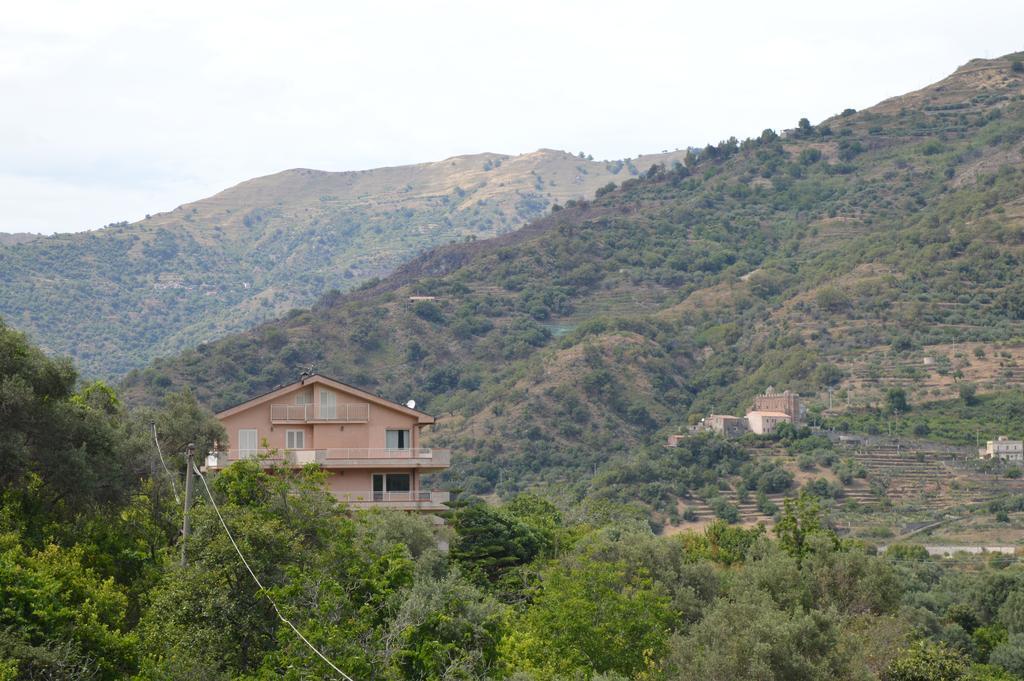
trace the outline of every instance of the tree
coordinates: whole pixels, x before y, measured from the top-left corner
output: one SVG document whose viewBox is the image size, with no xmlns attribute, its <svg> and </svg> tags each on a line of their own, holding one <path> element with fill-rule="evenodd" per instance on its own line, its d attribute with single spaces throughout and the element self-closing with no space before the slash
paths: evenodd
<svg viewBox="0 0 1024 681">
<path fill-rule="evenodd" d="M 396 678 L 415 679 L 486 678 L 495 664 L 503 614 L 502 606 L 462 578 L 455 572 L 440 580 L 428 579 L 419 581 L 399 594 L 400 605 L 384 635 L 385 660 L 397 670 Z"/>
<path fill-rule="evenodd" d="M 1012 634 L 1024 634 L 1024 589 L 1015 589 L 1009 593 L 1005 601 L 998 611 L 998 621 Z"/>
<path fill-rule="evenodd" d="M 993 649 L 989 659 L 991 663 L 1003 668 L 1018 679 L 1024 676 L 1024 633 L 1014 633 L 1006 641 L 998 645 Z"/>
<path fill-rule="evenodd" d="M 104 579 L 83 564 L 84 552 L 79 548 L 65 549 L 53 544 L 34 551 L 26 550 L 15 533 L 0 534 L 0 633 L 0 662 L 6 657 L 13 658 L 24 678 L 50 678 L 59 669 L 77 669 L 76 676 L 89 668 L 100 679 L 121 679 L 134 671 L 135 654 L 133 637 L 122 630 L 127 610 L 127 596 L 111 579 Z"/>
<path fill-rule="evenodd" d="M 798 497 L 785 499 L 782 515 L 774 530 L 783 549 L 800 562 L 809 550 L 808 540 L 812 535 L 823 535 L 835 544 L 837 540 L 834 533 L 823 525 L 820 503 L 818 498 L 802 490 Z"/>
<path fill-rule="evenodd" d="M 458 510 L 452 518 L 452 525 L 457 535 L 451 546 L 451 558 L 463 568 L 469 578 L 479 585 L 500 586 L 503 581 L 513 570 L 530 562 L 545 548 L 545 537 L 541 532 L 512 516 L 501 512 L 482 503 L 476 503 Z"/>
<path fill-rule="evenodd" d="M 976 396 L 977 388 L 973 383 L 964 382 L 960 382 L 958 387 L 959 397 L 968 406 L 976 404 L 977 400 Z"/>
<path fill-rule="evenodd" d="M 968 662 L 962 655 L 948 648 L 944 644 L 925 641 L 918 641 L 905 650 L 889 664 L 882 676 L 882 681 L 959 681 L 967 679 Z"/>
<path fill-rule="evenodd" d="M 827 612 L 782 609 L 766 592 L 745 586 L 736 593 L 717 601 L 703 620 L 694 626 L 690 634 L 673 642 L 669 665 L 672 677 L 686 681 L 734 681 L 752 679 L 760 681 L 788 681 L 794 679 L 817 681 L 852 677 L 850 671 L 851 661 L 836 644 L 839 633 L 835 616 Z"/>
<path fill-rule="evenodd" d="M 532 605 L 502 641 L 500 647 L 503 659 L 510 670 L 524 670 L 545 678 L 589 677 L 596 673 L 618 672 L 631 678 L 653 671 L 667 650 L 670 618 L 669 598 L 660 585 L 653 582 L 642 569 L 627 576 L 624 564 L 591 560 L 571 568 L 560 564 L 544 573 L 541 588 Z"/>
<path fill-rule="evenodd" d="M 889 388 L 886 393 L 886 408 L 889 414 L 905 413 L 910 410 L 909 404 L 907 400 L 906 392 L 901 388 Z"/>
</svg>

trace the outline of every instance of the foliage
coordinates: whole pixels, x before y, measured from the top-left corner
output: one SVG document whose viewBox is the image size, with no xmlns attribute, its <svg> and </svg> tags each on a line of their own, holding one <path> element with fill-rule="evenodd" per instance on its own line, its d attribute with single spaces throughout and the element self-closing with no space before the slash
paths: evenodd
<svg viewBox="0 0 1024 681">
<path fill-rule="evenodd" d="M 576 568 L 556 567 L 543 574 L 540 591 L 523 617 L 514 624 L 500 647 L 510 669 L 522 669 L 541 678 L 582 676 L 587 679 L 596 673 L 617 672 L 629 677 L 653 672 L 666 651 L 671 616 L 668 599 L 662 588 L 640 572 L 628 577 L 623 566 L 599 561 L 586 561 Z"/>
<path fill-rule="evenodd" d="M 906 650 L 889 665 L 882 677 L 884 681 L 959 681 L 967 678 L 968 664 L 962 656 L 940 644 L 918 642 Z"/>
<path fill-rule="evenodd" d="M 803 491 L 798 497 L 785 499 L 782 514 L 774 530 L 783 549 L 797 560 L 802 560 L 810 550 L 810 538 L 817 536 L 824 537 L 833 543 L 837 541 L 834 533 L 823 525 L 821 507 L 816 497 Z"/>
</svg>

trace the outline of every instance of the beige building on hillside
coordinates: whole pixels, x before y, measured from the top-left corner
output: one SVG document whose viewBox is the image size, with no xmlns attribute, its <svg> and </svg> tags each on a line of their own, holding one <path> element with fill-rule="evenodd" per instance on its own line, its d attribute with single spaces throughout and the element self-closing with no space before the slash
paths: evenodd
<svg viewBox="0 0 1024 681">
<path fill-rule="evenodd" d="M 788 414 L 776 411 L 762 411 L 757 410 L 746 413 L 746 421 L 751 431 L 756 434 L 762 435 L 772 433 L 780 423 L 793 423 L 793 418 Z"/>
<path fill-rule="evenodd" d="M 1014 462 L 1024 462 L 1024 441 L 1018 440 L 1011 440 L 1005 436 L 1001 436 L 995 441 L 988 441 L 985 449 L 979 450 L 979 454 L 981 458 L 992 459 L 997 459 Z"/>
<path fill-rule="evenodd" d="M 420 446 L 420 429 L 434 423 L 434 417 L 408 406 L 396 403 L 319 374 L 312 374 L 290 384 L 218 413 L 217 417 L 227 431 L 232 447 L 226 451 L 213 452 L 207 460 L 207 468 L 219 471 L 239 459 L 258 459 L 266 465 L 281 464 L 298 467 L 311 463 L 319 464 L 328 475 L 327 488 L 339 500 L 358 508 L 383 507 L 420 511 L 443 511 L 449 498 L 448 492 L 422 489 L 421 475 L 447 469 L 450 464 L 450 452 Z"/>
</svg>

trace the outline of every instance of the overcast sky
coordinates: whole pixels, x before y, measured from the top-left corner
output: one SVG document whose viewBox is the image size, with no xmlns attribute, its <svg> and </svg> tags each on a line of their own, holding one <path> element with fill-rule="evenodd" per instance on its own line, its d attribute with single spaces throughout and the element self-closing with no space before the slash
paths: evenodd
<svg viewBox="0 0 1024 681">
<path fill-rule="evenodd" d="M 1024 1 L 831 2 L 625 1 L 321 2 L 56 2 L 0 3 L 0 231 L 76 231 L 167 210 L 247 179 L 293 167 L 346 170 L 438 160 L 452 155 L 489 151 L 516 154 L 547 146 L 611 159 L 754 135 L 763 129 L 792 127 L 802 115 L 816 121 L 850 107 L 858 109 L 938 80 L 973 57 L 993 57 L 1024 49 Z"/>
</svg>

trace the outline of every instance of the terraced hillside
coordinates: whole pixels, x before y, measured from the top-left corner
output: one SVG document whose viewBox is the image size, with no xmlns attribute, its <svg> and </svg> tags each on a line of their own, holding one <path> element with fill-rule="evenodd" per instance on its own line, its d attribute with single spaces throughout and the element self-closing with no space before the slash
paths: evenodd
<svg viewBox="0 0 1024 681">
<path fill-rule="evenodd" d="M 721 517 L 749 527 L 759 523 L 772 528 L 787 501 L 806 491 L 820 497 L 837 529 L 852 536 L 873 539 L 932 541 L 935 536 L 956 537 L 961 543 L 979 541 L 1008 545 L 1024 544 L 1024 531 L 1015 524 L 992 522 L 991 507 L 1002 499 L 1024 493 L 1024 480 L 1005 476 L 1010 467 L 987 465 L 935 443 L 915 442 L 897 446 L 896 441 L 853 449 L 841 446 L 820 450 L 817 457 L 797 457 L 783 448 L 754 447 L 748 450 L 752 462 L 784 469 L 792 482 L 783 490 L 765 494 L 750 487 L 758 480 L 750 478 L 749 467 L 722 479 L 713 493 L 707 488 L 683 495 L 669 512 L 655 512 L 653 516 L 667 534 L 704 527 Z M 984 531 L 976 537 L 979 526 Z"/>
<path fill-rule="evenodd" d="M 504 234 L 545 213 L 552 204 L 589 196 L 609 181 L 632 177 L 639 168 L 684 157 L 679 151 L 627 161 L 597 162 L 551 149 L 521 155 L 477 154 L 417 165 L 352 172 L 326 172 L 299 168 L 244 182 L 216 195 L 131 224 L 122 223 L 89 232 L 32 239 L 0 234 L 0 279 L 0 315 L 49 351 L 72 356 L 87 376 L 115 377 L 158 356 L 168 354 L 311 304 L 328 290 L 346 291 L 367 280 L 385 275 L 406 260 L 439 244 Z"/>
<path fill-rule="evenodd" d="M 432 441 L 456 450 L 452 476 L 478 494 L 545 482 L 570 494 L 583 494 L 612 462 L 623 487 L 645 485 L 659 498 L 695 492 L 743 463 L 732 454 L 677 453 L 674 463 L 655 456 L 664 435 L 709 412 L 737 413 L 770 384 L 820 396 L 832 386 L 838 411 L 877 408 L 899 376 L 880 374 L 870 396 L 840 394 L 847 381 L 858 380 L 857 359 L 885 347 L 897 363 L 906 352 L 933 353 L 936 347 L 982 343 L 989 358 L 999 349 L 1024 345 L 1024 171 L 1018 157 L 1024 142 L 1024 76 L 1014 56 L 971 62 L 942 82 L 858 113 L 850 110 L 814 125 L 807 121 L 781 135 L 767 129 L 759 138 L 709 145 L 685 166 L 659 165 L 590 200 L 577 202 L 497 239 L 442 247 L 413 260 L 382 281 L 348 294 L 327 296 L 311 309 L 152 364 L 126 378 L 127 393 L 137 401 L 153 400 L 175 386 L 190 385 L 215 408 L 293 379 L 299 366 L 309 366 L 403 401 L 412 398 L 441 417 Z M 930 395 L 911 394 L 914 414 Z M 997 405 L 981 400 L 980 411 Z"/>
</svg>

